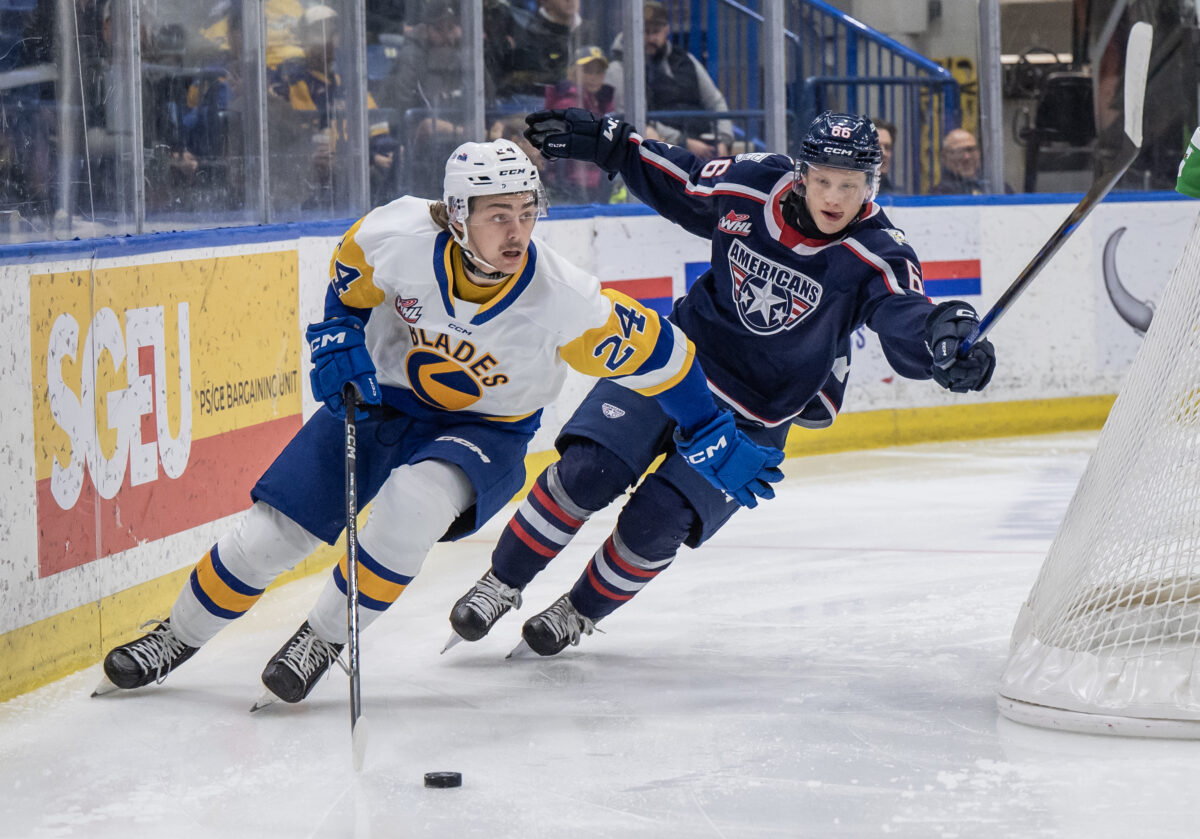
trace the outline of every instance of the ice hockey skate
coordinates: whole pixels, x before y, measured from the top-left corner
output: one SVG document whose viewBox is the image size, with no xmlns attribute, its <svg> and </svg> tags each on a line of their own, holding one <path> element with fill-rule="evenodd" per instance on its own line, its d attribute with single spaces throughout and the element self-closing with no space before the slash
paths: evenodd
<svg viewBox="0 0 1200 839">
<path fill-rule="evenodd" d="M 338 657 L 345 644 L 327 642 L 317 637 L 306 620 L 296 632 L 270 660 L 262 673 L 262 682 L 269 692 L 251 710 L 257 710 L 272 701 L 272 696 L 289 703 L 297 703 L 307 697 L 319 680 L 334 662 L 340 662 Z"/>
<path fill-rule="evenodd" d="M 172 670 L 191 657 L 200 648 L 188 646 L 175 635 L 167 618 L 159 622 L 153 621 L 143 624 L 142 628 L 154 626 L 149 633 L 129 643 L 116 647 L 106 655 L 103 665 L 105 678 L 91 695 L 98 696 L 120 689 L 128 690 L 146 686 L 152 682 L 161 683 Z"/>
<path fill-rule="evenodd" d="M 556 655 L 569 645 L 578 645 L 582 635 L 591 635 L 595 628 L 595 622 L 580 614 L 571 602 L 568 594 L 564 594 L 548 608 L 526 621 L 522 629 L 523 643 L 513 650 L 509 657 L 519 656 L 525 647 L 542 656 Z"/>
<path fill-rule="evenodd" d="M 484 637 L 498 620 L 511 609 L 520 608 L 522 601 L 520 590 L 506 585 L 496 578 L 490 567 L 487 572 L 455 603 L 450 615 L 450 622 L 454 630 L 443 649 L 443 653 L 462 640 L 477 641 Z"/>
</svg>

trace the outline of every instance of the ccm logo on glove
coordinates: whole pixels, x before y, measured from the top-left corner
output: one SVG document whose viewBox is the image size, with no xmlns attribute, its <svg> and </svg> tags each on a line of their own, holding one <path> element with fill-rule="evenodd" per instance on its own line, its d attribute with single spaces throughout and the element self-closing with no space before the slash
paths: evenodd
<svg viewBox="0 0 1200 839">
<path fill-rule="evenodd" d="M 693 465 L 703 463 L 711 459 L 728 446 L 727 440 L 725 436 L 721 436 L 715 444 L 709 445 L 702 451 L 687 456 L 686 460 Z"/>
</svg>

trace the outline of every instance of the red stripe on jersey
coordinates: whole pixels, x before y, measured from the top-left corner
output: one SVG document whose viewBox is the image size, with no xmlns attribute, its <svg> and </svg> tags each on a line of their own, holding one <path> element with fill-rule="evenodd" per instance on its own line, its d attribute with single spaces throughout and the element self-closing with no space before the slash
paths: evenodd
<svg viewBox="0 0 1200 839">
<path fill-rule="evenodd" d="M 634 596 L 632 593 L 626 594 L 619 594 L 611 590 L 601 583 L 594 571 L 595 560 L 589 563 L 587 570 L 587 575 L 589 582 L 598 593 L 607 598 L 619 601 L 628 601 Z"/>
<path fill-rule="evenodd" d="M 637 568 L 624 561 L 617 553 L 611 537 L 603 544 L 603 549 L 605 554 L 612 564 L 622 571 L 632 576 L 639 577 L 646 579 L 651 579 L 657 575 L 658 571 L 649 571 Z"/>
<path fill-rule="evenodd" d="M 509 523 L 509 529 L 528 547 L 536 553 L 542 556 L 552 558 L 556 556 L 558 552 L 548 548 L 536 541 L 529 534 L 514 517 Z"/>
<path fill-rule="evenodd" d="M 762 204 L 766 203 L 765 199 L 739 191 L 726 189 L 714 188 L 708 191 L 686 188 L 685 192 L 692 195 L 711 196 L 730 196 L 744 198 Z"/>
<path fill-rule="evenodd" d="M 534 482 L 532 494 L 548 512 L 572 529 L 577 530 L 582 526 L 583 522 L 568 515 L 542 488 L 539 483 Z"/>
<path fill-rule="evenodd" d="M 809 247 L 820 247 L 830 244 L 829 240 L 815 239 L 804 236 L 801 232 L 792 226 L 785 220 L 782 210 L 782 200 L 790 191 L 790 187 L 781 190 L 771 201 L 771 211 L 774 219 L 780 230 L 780 243 L 790 249 L 801 243 Z"/>
<path fill-rule="evenodd" d="M 682 177 L 676 172 L 651 159 L 643 154 L 642 158 L 644 162 L 662 171 L 671 177 L 686 185 L 688 183 L 686 179 Z"/>
</svg>

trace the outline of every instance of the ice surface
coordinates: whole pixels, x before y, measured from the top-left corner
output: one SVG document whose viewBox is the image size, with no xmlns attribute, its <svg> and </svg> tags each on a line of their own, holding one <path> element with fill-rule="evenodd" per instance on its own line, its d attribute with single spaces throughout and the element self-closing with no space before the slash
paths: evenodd
<svg viewBox="0 0 1200 839">
<path fill-rule="evenodd" d="M 1200 743 L 1133 741 L 1029 729 L 998 717 L 993 693 L 1007 654 L 1009 632 L 1097 436 L 1091 433 L 912 447 L 791 460 L 777 500 L 740 514 L 701 551 L 685 551 L 673 567 L 584 641 L 554 659 L 505 660 L 523 620 L 565 592 L 615 518 L 602 513 L 526 592 L 526 606 L 482 640 L 442 654 L 450 605 L 483 570 L 507 512 L 469 542 L 439 546 L 397 605 L 364 635 L 362 692 L 372 734 L 363 773 L 352 773 L 347 680 L 336 671 L 300 706 L 276 705 L 250 716 L 263 663 L 302 620 L 324 576 L 301 581 L 273 593 L 160 686 L 91 699 L 98 666 L 0 706 L 0 837 L 179 837 L 661 837 L 668 839 L 783 837 L 1188 837 L 1200 834 Z M 424 789 L 421 776 L 437 769 L 463 772 L 460 789 Z"/>
</svg>

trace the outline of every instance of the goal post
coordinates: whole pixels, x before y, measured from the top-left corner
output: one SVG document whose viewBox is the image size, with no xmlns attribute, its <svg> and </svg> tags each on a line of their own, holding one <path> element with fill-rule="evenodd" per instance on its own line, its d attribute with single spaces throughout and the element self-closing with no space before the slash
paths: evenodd
<svg viewBox="0 0 1200 839">
<path fill-rule="evenodd" d="M 1039 575 L 1017 619 L 996 702 L 1001 713 L 1015 721 L 1059 729 L 1140 736 L 1200 738 L 1200 223 L 1198 219 L 1105 425 Z"/>
</svg>

